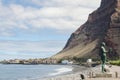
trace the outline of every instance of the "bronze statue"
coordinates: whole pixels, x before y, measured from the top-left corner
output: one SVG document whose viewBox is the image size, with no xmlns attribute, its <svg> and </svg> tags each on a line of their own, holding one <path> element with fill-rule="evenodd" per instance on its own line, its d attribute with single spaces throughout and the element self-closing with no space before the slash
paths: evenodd
<svg viewBox="0 0 120 80">
<path fill-rule="evenodd" d="M 106 45 L 103 41 L 101 47 L 102 52 L 101 56 L 102 66 L 102 72 L 105 72 L 105 68 L 106 58 L 107 51 L 105 47 Z"/>
</svg>

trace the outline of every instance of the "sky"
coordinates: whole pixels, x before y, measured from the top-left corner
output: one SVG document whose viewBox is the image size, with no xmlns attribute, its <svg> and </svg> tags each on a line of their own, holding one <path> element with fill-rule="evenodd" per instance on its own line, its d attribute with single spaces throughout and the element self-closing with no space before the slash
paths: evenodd
<svg viewBox="0 0 120 80">
<path fill-rule="evenodd" d="M 87 21 L 88 16 L 90 13 L 98 8 L 100 4 L 100 0 L 0 0 L 0 60 L 7 59 L 17 59 L 15 58 L 21 59 L 38 58 L 42 58 L 49 57 L 57 53 L 61 50 L 62 50 L 70 36 L 72 32 L 73 32 L 82 25 L 86 21 Z"/>
</svg>

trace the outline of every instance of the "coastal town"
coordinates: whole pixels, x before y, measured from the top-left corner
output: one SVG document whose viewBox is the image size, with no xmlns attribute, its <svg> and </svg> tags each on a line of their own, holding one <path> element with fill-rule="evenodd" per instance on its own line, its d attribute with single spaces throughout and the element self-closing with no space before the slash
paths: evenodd
<svg viewBox="0 0 120 80">
<path fill-rule="evenodd" d="M 56 64 L 58 61 L 55 59 L 43 59 L 39 58 L 41 59 L 16 59 L 4 60 L 0 62 L 3 64 Z"/>
<path fill-rule="evenodd" d="M 37 59 L 13 59 L 0 61 L 1 64 L 30 64 L 28 65 L 32 64 L 30 65 L 37 64 L 73 64 L 73 61 L 67 60 L 63 60 L 61 61 L 56 59 L 48 58 L 41 58 Z"/>
</svg>

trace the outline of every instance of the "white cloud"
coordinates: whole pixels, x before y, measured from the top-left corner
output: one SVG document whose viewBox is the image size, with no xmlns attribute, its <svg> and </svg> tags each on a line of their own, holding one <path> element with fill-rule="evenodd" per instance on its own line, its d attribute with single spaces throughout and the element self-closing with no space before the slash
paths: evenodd
<svg viewBox="0 0 120 80">
<path fill-rule="evenodd" d="M 47 53 L 56 53 L 61 50 L 65 42 L 63 41 L 0 41 L 0 51 L 8 52 L 13 53 L 11 52 L 16 53 L 28 53 L 26 54 L 33 53 L 40 53 L 38 54 L 44 53 L 42 54 Z"/>
<path fill-rule="evenodd" d="M 21 5 L 11 4 L 10 6 L 10 10 L 14 13 L 13 14 L 15 17 L 16 18 L 19 20 L 33 19 L 33 18 L 37 17 L 35 13 L 34 15 L 34 11 L 32 11 L 32 7 L 29 11 L 29 8 L 26 8 Z"/>
<path fill-rule="evenodd" d="M 6 59 L 10 59 L 21 58 L 21 59 L 28 58 L 42 58 L 49 57 L 54 54 L 55 54 L 62 49 L 65 43 L 64 41 L 0 41 L 0 60 Z"/>
<path fill-rule="evenodd" d="M 58 6 L 71 7 L 76 7 L 80 6 L 84 7 L 88 7 L 92 8 L 97 6 L 99 5 L 95 3 L 97 3 L 101 1 L 102 0 L 43 0 L 45 1 L 39 0 L 31 0 L 33 4 L 34 2 L 36 5 L 47 6 Z M 88 6 L 88 4 L 89 4 L 89 5 Z"/>
<path fill-rule="evenodd" d="M 24 34 L 29 36 L 31 33 L 33 37 L 34 35 L 33 34 L 34 32 L 39 33 L 36 35 L 39 35 L 40 30 L 43 28 L 47 29 L 51 29 L 55 31 L 53 34 L 56 34 L 56 32 L 65 33 L 71 33 L 75 30 L 88 19 L 88 14 L 92 12 L 94 10 L 99 6 L 100 0 L 24 0 L 24 3 L 28 3 L 26 5 L 24 4 L 18 3 L 16 4 L 11 2 L 6 4 L 1 2 L 4 0 L 0 0 L 0 36 L 7 37 L 10 39 L 12 39 L 8 37 L 10 37 L 14 38 L 18 40 L 19 38 L 17 31 L 21 37 Z M 34 56 L 39 54 L 45 56 L 45 54 L 40 54 L 43 53 L 50 53 L 50 55 L 51 55 L 58 52 L 59 51 L 64 47 L 65 43 L 65 41 L 45 41 L 41 42 L 31 41 L 10 41 L 7 39 L 9 41 L 0 41 L 0 51 L 4 52 L 4 54 L 2 55 L 0 54 L 1 56 L 6 57 L 10 57 L 10 55 L 15 56 L 13 57 L 20 56 L 33 56 L 34 53 Z M 51 36 L 53 39 L 54 40 L 53 36 L 49 35 L 48 33 L 48 36 Z M 30 36 L 31 38 L 28 39 L 30 39 L 34 38 Z"/>
<path fill-rule="evenodd" d="M 26 6 L 26 7 L 21 4 L 9 4 L 8 6 L 2 5 L 4 4 L 0 2 L 0 27 L 4 27 L 5 30 L 9 30 L 13 31 L 14 28 L 23 29 L 29 31 L 31 26 L 34 31 L 35 29 L 37 30 L 41 28 L 50 28 L 58 30 L 58 31 L 62 30 L 66 31 L 65 30 L 69 31 L 70 30 L 71 32 L 75 30 L 76 29 L 87 20 L 88 14 L 92 12 L 94 10 L 99 6 L 100 0 L 99 1 L 97 0 L 43 0 L 26 0 L 26 2 L 30 3 L 30 2 L 34 4 L 35 5 L 42 6 L 40 7 L 30 6 Z M 3 32 L 0 33 L 0 35 L 2 35 Z M 15 35 L 15 32 L 11 32 L 12 34 L 14 33 Z M 7 31 L 6 34 L 8 34 Z M 0 30 L 1 31 L 1 28 Z"/>
</svg>

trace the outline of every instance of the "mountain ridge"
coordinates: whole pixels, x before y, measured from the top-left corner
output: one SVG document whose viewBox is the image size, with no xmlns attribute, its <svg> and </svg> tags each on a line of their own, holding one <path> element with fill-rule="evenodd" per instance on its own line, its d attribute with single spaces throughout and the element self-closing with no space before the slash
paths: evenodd
<svg viewBox="0 0 120 80">
<path fill-rule="evenodd" d="M 112 54 L 108 53 L 107 55 L 109 59 L 114 59 L 119 57 L 120 55 L 120 41 L 119 43 L 120 37 L 120 5 L 120 0 L 102 0 L 101 3 L 100 7 L 96 10 L 90 14 L 89 15 L 88 20 L 82 25 L 74 32 L 73 32 L 68 40 L 68 41 L 62 51 L 61 51 L 57 54 L 51 57 L 54 58 L 59 58 L 57 59 L 68 57 L 72 57 L 89 58 L 100 58 L 99 56 L 100 50 L 100 46 L 102 42 L 105 42 L 107 46 L 107 47 L 112 49 Z"/>
</svg>

